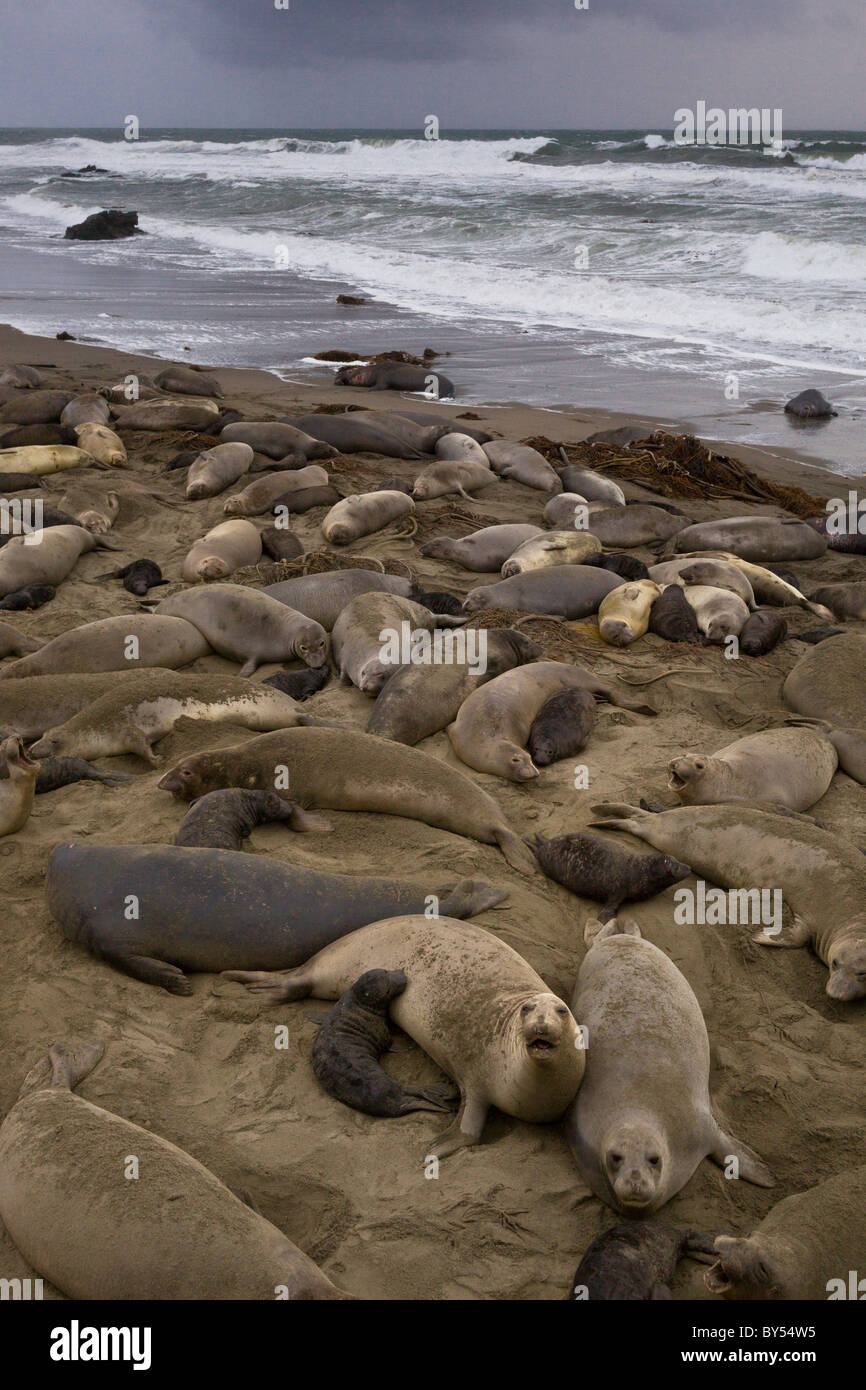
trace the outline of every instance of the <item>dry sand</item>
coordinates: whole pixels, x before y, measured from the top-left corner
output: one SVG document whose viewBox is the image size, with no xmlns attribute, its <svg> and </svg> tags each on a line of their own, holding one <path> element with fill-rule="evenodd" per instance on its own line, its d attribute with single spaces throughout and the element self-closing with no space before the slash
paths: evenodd
<svg viewBox="0 0 866 1390">
<path fill-rule="evenodd" d="M 444 1121 L 428 1114 L 378 1121 L 342 1107 L 321 1092 L 308 1062 L 315 1029 L 303 1004 L 262 1012 L 251 999 L 215 995 L 213 976 L 195 976 L 193 997 L 177 998 L 133 980 L 62 941 L 42 896 L 45 864 L 53 844 L 71 839 L 103 844 L 172 843 L 184 809 L 155 787 L 161 773 L 127 757 L 104 763 L 137 775 L 119 790 L 86 782 L 40 797 L 25 829 L 0 843 L 3 889 L 0 1114 L 12 1104 L 26 1072 L 56 1037 L 97 1035 L 107 1042 L 106 1058 L 80 1088 L 83 1096 L 170 1139 L 255 1201 L 340 1286 L 362 1297 L 388 1299 L 562 1299 L 587 1244 L 616 1219 L 583 1185 L 558 1126 L 533 1126 L 492 1114 L 482 1145 L 443 1162 L 438 1180 L 426 1180 L 422 1156 Z M 809 952 L 773 952 L 750 944 L 748 928 L 676 927 L 671 890 L 630 913 L 682 969 L 702 1004 L 713 1044 L 713 1092 L 723 1120 L 770 1164 L 780 1180 L 775 1192 L 729 1181 L 707 1160 L 661 1218 L 678 1225 L 747 1234 L 777 1200 L 861 1162 L 863 1153 L 866 1008 L 834 1003 L 824 993 L 827 969 Z M 607 677 L 685 665 L 695 668 L 647 687 L 657 720 L 603 706 L 582 762 L 589 768 L 590 791 L 573 790 L 571 761 L 554 765 L 527 788 L 475 774 L 522 833 L 562 834 L 586 826 L 593 801 L 665 799 L 666 763 L 681 751 L 711 750 L 777 721 L 782 679 L 807 647 L 789 640 L 763 660 L 726 661 L 719 649 L 682 649 L 648 636 L 625 654 L 602 648 L 586 623 L 570 625 L 588 646 L 587 663 Z M 293 836 L 279 825 L 256 829 L 246 851 L 316 868 L 389 874 L 423 883 L 474 874 L 509 887 L 508 904 L 475 920 L 513 945 L 568 1000 L 583 953 L 583 924 L 596 908 L 540 876 L 531 883 L 512 872 L 496 850 L 413 821 L 329 812 L 332 835 Z M 176 582 L 188 545 L 223 517 L 224 496 L 193 504 L 184 501 L 184 471 L 161 474 L 158 467 L 185 445 L 175 436 L 132 434 L 128 471 L 66 473 L 45 480 L 44 501 L 81 504 L 116 488 L 123 499 L 114 531 L 122 552 L 85 555 L 54 601 L 36 613 L 2 615 L 29 633 L 46 638 L 93 619 L 137 611 L 138 601 L 114 581 L 96 581 L 108 568 L 148 555 Z M 119 381 L 128 370 L 152 374 L 163 364 L 106 349 L 32 338 L 0 328 L 0 361 L 41 364 L 51 385 L 83 387 Z M 226 401 L 252 418 L 297 413 L 330 401 L 386 409 L 399 404 L 395 394 L 286 384 L 265 373 L 217 369 Z M 467 534 L 469 524 L 434 522 L 446 509 L 436 501 L 420 506 L 418 535 L 395 540 L 400 524 L 350 548 L 350 552 L 401 560 L 429 587 L 462 593 L 485 579 L 419 555 L 418 545 L 432 534 Z M 482 425 L 515 439 L 541 434 L 571 442 L 620 421 L 585 411 L 549 412 L 513 405 L 474 409 Z M 841 773 L 812 814 L 854 844 L 866 845 L 863 790 Z M 540 522 L 545 495 L 502 481 L 461 508 L 479 519 Z M 768 453 L 725 449 L 765 475 L 825 495 L 846 496 L 852 482 Z M 184 722 L 157 748 L 167 766 L 190 751 L 245 741 L 248 730 Z M 362 730 L 373 706 L 359 691 L 333 683 L 306 708 Z M 413 463 L 354 456 L 336 461 L 335 482 L 362 490 L 386 475 L 415 476 Z M 790 566 L 805 584 L 862 576 L 863 560 L 829 552 L 824 560 Z M 437 1070 L 418 1050 L 393 1056 L 386 1064 L 405 1085 L 431 1079 Z M 682 1263 L 674 1296 L 708 1299 L 699 1265 Z M 33 1275 L 0 1227 L 0 1275 Z M 764 509 L 713 501 L 683 508 L 697 520 Z M 318 509 L 295 520 L 305 550 L 323 549 Z M 443 732 L 424 744 L 423 750 L 458 766 Z M 792 632 L 823 625 L 808 612 L 786 611 Z M 235 672 L 235 665 L 213 656 L 191 669 Z M 291 1030 L 288 1051 L 274 1049 L 275 1024 Z M 458 417 L 460 404 L 435 408 Z M 544 640 L 543 623 L 525 629 Z"/>
</svg>

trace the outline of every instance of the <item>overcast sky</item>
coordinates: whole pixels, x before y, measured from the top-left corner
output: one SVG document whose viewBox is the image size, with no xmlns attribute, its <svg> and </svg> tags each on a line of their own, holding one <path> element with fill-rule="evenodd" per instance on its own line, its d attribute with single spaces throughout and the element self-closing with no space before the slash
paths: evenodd
<svg viewBox="0 0 866 1390">
<path fill-rule="evenodd" d="M 147 127 L 419 128 L 428 114 L 438 115 L 444 136 L 450 128 L 672 128 L 674 111 L 702 99 L 713 105 L 782 107 L 785 127 L 866 128 L 866 0 L 588 0 L 588 10 L 576 10 L 574 0 L 289 0 L 290 9 L 277 9 L 273 0 L 30 0 L 30 4 L 4 0 L 0 27 L 0 126 L 120 127 L 126 114 L 136 114 Z"/>
</svg>

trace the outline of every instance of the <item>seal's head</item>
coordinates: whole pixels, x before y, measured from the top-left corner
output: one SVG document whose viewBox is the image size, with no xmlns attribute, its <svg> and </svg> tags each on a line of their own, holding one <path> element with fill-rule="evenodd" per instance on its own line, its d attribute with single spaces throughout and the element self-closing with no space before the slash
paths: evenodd
<svg viewBox="0 0 866 1390">
<path fill-rule="evenodd" d="M 342 368 L 336 373 L 335 382 L 338 385 L 361 387 L 368 387 L 374 385 L 376 373 L 372 367 L 347 366 Z"/>
<path fill-rule="evenodd" d="M 832 949 L 829 962 L 830 975 L 826 988 L 827 995 L 841 1002 L 848 1002 L 866 996 L 866 935 L 862 934 L 839 941 Z"/>
<path fill-rule="evenodd" d="M 230 573 L 227 563 L 219 557 L 211 556 L 202 560 L 196 568 L 196 577 L 199 582 L 209 582 L 228 578 Z"/>
<path fill-rule="evenodd" d="M 246 505 L 239 494 L 227 500 L 224 505 L 223 510 L 224 514 L 232 516 L 247 516 Z"/>
<path fill-rule="evenodd" d="M 11 780 L 17 780 L 22 777 L 34 777 L 38 771 L 38 765 L 27 756 L 21 741 L 17 736 L 10 736 L 0 746 L 0 760 L 5 759 Z"/>
<path fill-rule="evenodd" d="M 526 750 L 517 748 L 514 744 L 507 740 L 499 740 L 495 746 L 495 750 L 499 760 L 503 775 L 514 782 L 524 782 L 529 781 L 539 776 L 539 770 L 535 765 L 530 754 Z"/>
<path fill-rule="evenodd" d="M 614 1197 L 617 1209 L 627 1215 L 642 1216 L 656 1209 L 665 1200 L 663 1187 L 670 1161 L 670 1154 L 664 1134 L 659 1133 L 657 1125 L 648 1119 L 621 1122 L 606 1137 L 602 1147 L 602 1162 L 605 1175 Z"/>
<path fill-rule="evenodd" d="M 61 756 L 68 752 L 65 739 L 62 731 L 59 727 L 52 730 L 48 730 L 40 739 L 31 745 L 30 751 L 35 758 L 42 759 Z"/>
<path fill-rule="evenodd" d="M 208 775 L 208 770 L 213 774 L 215 770 L 216 754 L 206 755 L 206 764 L 200 755 L 191 755 L 184 759 L 166 773 L 157 784 L 159 789 L 167 790 L 178 799 L 184 801 L 193 801 L 222 785 L 219 775 Z"/>
<path fill-rule="evenodd" d="M 718 1260 L 705 1274 L 705 1283 L 711 1291 L 731 1299 L 760 1300 L 783 1299 L 789 1296 L 784 1290 L 782 1277 L 776 1261 L 766 1249 L 760 1236 L 741 1238 L 718 1236 L 713 1244 Z"/>
<path fill-rule="evenodd" d="M 540 1066 L 546 1067 L 557 1064 L 563 1048 L 575 1049 L 577 1026 L 571 1012 L 561 999 L 549 992 L 525 997 L 520 1003 L 518 1013 L 518 1026 L 522 1042 L 528 1056 Z"/>
<path fill-rule="evenodd" d="M 352 528 L 347 522 L 339 522 L 330 527 L 327 538 L 332 545 L 343 545 L 347 544 L 354 538 Z"/>
<path fill-rule="evenodd" d="M 475 612 L 492 606 L 490 598 L 490 586 L 481 586 L 469 592 L 463 603 L 463 611 L 470 613 Z"/>
<path fill-rule="evenodd" d="M 441 494 L 441 485 L 436 479 L 419 477 L 415 482 L 413 486 L 412 493 L 413 497 L 418 500 L 428 500 Z"/>
<path fill-rule="evenodd" d="M 367 972 L 358 979 L 350 991 L 352 999 L 361 1006 L 381 1011 L 393 1000 L 404 992 L 408 983 L 405 973 L 401 970 L 389 971 L 382 969 L 375 969 Z"/>
<path fill-rule="evenodd" d="M 328 661 L 328 646 L 327 635 L 317 625 L 313 629 L 305 630 L 295 643 L 294 648 L 295 655 L 309 668 L 319 669 Z"/>
<path fill-rule="evenodd" d="M 700 754 L 688 754 L 669 762 L 669 775 L 668 788 L 676 793 L 683 803 L 693 803 L 701 800 L 702 791 L 710 772 L 715 770 L 717 765 L 713 759 Z"/>
<path fill-rule="evenodd" d="M 602 619 L 599 625 L 599 629 L 602 636 L 609 644 L 620 646 L 626 646 L 635 640 L 636 633 L 631 624 L 624 619 L 611 617 Z"/>
<path fill-rule="evenodd" d="M 361 668 L 358 675 L 357 686 L 359 690 L 368 695 L 374 696 L 378 695 L 397 667 L 384 663 L 380 658 L 376 657 L 366 662 Z"/>
</svg>

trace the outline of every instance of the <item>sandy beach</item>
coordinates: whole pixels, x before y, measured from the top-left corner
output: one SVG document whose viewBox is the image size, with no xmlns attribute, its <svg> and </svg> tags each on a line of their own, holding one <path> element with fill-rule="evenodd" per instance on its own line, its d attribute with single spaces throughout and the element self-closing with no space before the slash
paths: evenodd
<svg viewBox="0 0 866 1390">
<path fill-rule="evenodd" d="M 364 1299 L 564 1300 L 582 1253 L 617 1218 L 583 1185 L 560 1128 L 491 1115 L 482 1144 L 443 1163 L 438 1180 L 426 1180 L 423 1158 L 442 1121 L 429 1113 L 378 1121 L 339 1105 L 322 1092 L 309 1066 L 317 1002 L 264 1010 L 205 975 L 194 975 L 192 998 L 178 998 L 129 978 L 63 941 L 43 898 L 47 854 L 61 840 L 125 846 L 172 843 L 184 810 L 156 785 L 162 772 L 126 756 L 103 762 L 136 778 L 118 789 L 85 782 L 39 797 L 26 828 L 2 842 L 4 988 L 0 1000 L 0 1114 L 12 1106 L 23 1076 L 55 1037 L 96 1035 L 107 1043 L 108 1058 L 82 1085 L 80 1094 L 176 1143 L 255 1204 L 341 1287 Z M 838 1004 L 825 995 L 826 969 L 810 951 L 768 951 L 750 942 L 747 928 L 675 926 L 672 889 L 629 910 L 645 934 L 680 967 L 701 1002 L 713 1049 L 712 1089 L 720 1116 L 776 1172 L 776 1190 L 729 1182 L 707 1159 L 662 1216 L 679 1227 L 747 1234 L 778 1200 L 863 1162 L 865 1013 L 862 1004 Z M 811 614 L 791 607 L 788 639 L 762 659 L 726 660 L 720 647 L 674 647 L 649 634 L 623 652 L 600 643 L 594 618 L 568 625 L 591 669 L 608 678 L 678 671 L 645 687 L 656 719 L 604 705 L 582 759 L 589 769 L 589 791 L 575 791 L 570 760 L 552 765 L 529 787 L 470 773 L 495 798 L 520 834 L 556 835 L 585 828 L 598 801 L 674 801 L 666 786 L 666 764 L 681 752 L 711 751 L 783 720 L 782 680 L 808 648 L 796 636 L 823 624 Z M 406 819 L 330 811 L 331 835 L 290 836 L 280 824 L 256 828 L 245 852 L 303 866 L 359 874 L 382 873 L 421 884 L 478 875 L 508 890 L 508 900 L 475 920 L 519 951 L 556 993 L 569 1001 L 584 952 L 583 927 L 597 906 L 540 876 L 530 882 L 510 869 L 496 849 Z M 36 494 L 55 506 L 80 508 L 118 491 L 117 555 L 84 555 L 53 601 L 37 611 L 3 615 L 26 634 L 46 639 L 94 619 L 140 611 L 138 600 L 103 573 L 145 555 L 179 588 L 181 561 L 192 543 L 222 519 L 226 495 L 186 502 L 183 471 L 160 471 L 180 449 L 196 447 L 174 433 L 125 433 L 129 468 L 53 474 Z M 484 578 L 419 553 L 423 541 L 505 521 L 541 523 L 545 494 L 502 480 L 469 502 L 455 498 L 419 504 L 415 535 L 397 523 L 340 553 L 398 563 L 424 586 L 462 596 Z M 84 391 L 158 371 L 163 362 L 102 347 L 35 337 L 1 326 L 0 365 L 35 364 L 51 386 Z M 323 368 L 321 382 L 282 381 L 268 372 L 217 367 L 225 404 L 252 420 L 297 415 L 325 406 L 395 409 L 406 397 L 335 386 Z M 656 421 L 565 406 L 547 409 L 508 403 L 471 406 L 472 423 L 512 440 L 544 438 L 567 445 L 622 424 L 655 426 Z M 791 452 L 713 444 L 765 479 L 824 498 L 846 497 L 853 482 Z M 844 840 L 866 847 L 863 790 L 841 771 L 811 815 Z M 165 769 L 189 752 L 245 742 L 250 730 L 183 720 L 157 748 Z M 415 478 L 418 463 L 354 454 L 332 461 L 332 481 L 343 491 L 366 491 L 386 477 Z M 356 688 L 333 681 L 304 708 L 361 731 L 373 706 Z M 787 564 L 802 588 L 863 577 L 863 558 L 829 551 L 821 559 Z M 771 504 L 667 498 L 696 521 L 780 510 Z M 390 1056 L 385 1065 L 406 1085 L 443 1079 L 417 1050 Z M 673 1289 L 677 1299 L 709 1299 L 701 1264 L 683 1261 Z M 305 552 L 324 550 L 321 507 L 292 520 Z M 6 1277 L 34 1275 L 0 1229 L 0 1268 Z M 463 771 L 443 731 L 425 742 L 422 750 Z M 555 654 L 552 625 L 529 619 L 522 630 Z M 236 674 L 236 665 L 211 654 L 188 669 Z M 459 401 L 431 406 L 410 401 L 458 422 L 468 409 Z M 289 1050 L 274 1050 L 274 1028 L 289 1025 Z M 647 489 L 625 481 L 626 497 L 653 499 Z M 459 383 L 460 361 L 454 356 L 444 367 Z M 265 665 L 253 679 L 259 682 L 280 668 Z"/>
</svg>

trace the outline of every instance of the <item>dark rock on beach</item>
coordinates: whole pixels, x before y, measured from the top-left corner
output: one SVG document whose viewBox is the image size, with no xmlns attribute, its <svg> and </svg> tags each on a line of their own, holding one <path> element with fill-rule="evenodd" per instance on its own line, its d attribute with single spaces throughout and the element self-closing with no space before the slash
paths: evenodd
<svg viewBox="0 0 866 1390">
<path fill-rule="evenodd" d="M 67 227 L 64 235 L 66 239 L 89 241 L 101 241 L 122 239 L 145 233 L 138 227 L 138 213 L 113 209 L 100 211 L 89 216 L 83 222 Z"/>
</svg>

